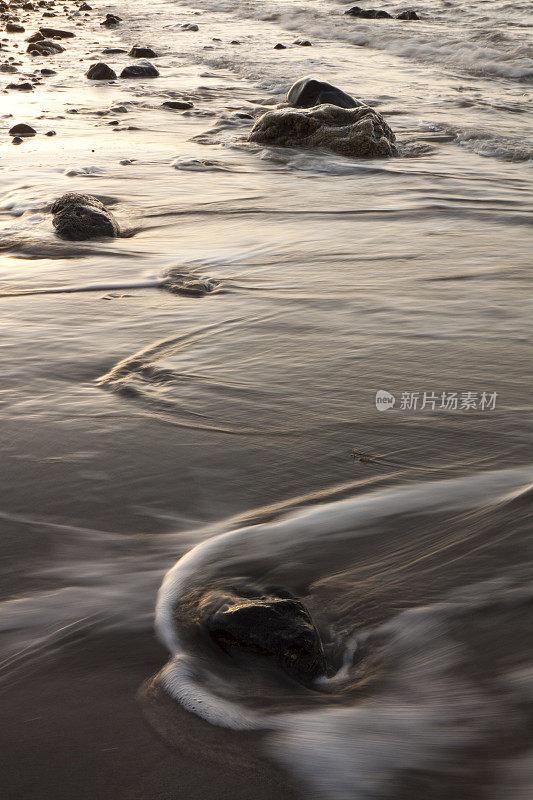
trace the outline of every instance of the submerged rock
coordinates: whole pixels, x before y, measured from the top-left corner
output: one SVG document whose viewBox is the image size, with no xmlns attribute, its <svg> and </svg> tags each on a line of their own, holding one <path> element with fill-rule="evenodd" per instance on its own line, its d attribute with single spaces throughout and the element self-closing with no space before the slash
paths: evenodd
<svg viewBox="0 0 533 800">
<path fill-rule="evenodd" d="M 34 55 L 49 56 L 64 52 L 64 48 L 55 41 L 44 39 L 29 44 L 27 50 L 30 55 Z"/>
<path fill-rule="evenodd" d="M 154 65 L 149 62 L 145 62 L 128 66 L 123 69 L 120 75 L 121 78 L 154 78 L 159 76 L 160 74 Z"/>
<path fill-rule="evenodd" d="M 91 80 L 113 80 L 117 78 L 117 76 L 113 69 L 103 62 L 91 65 L 85 76 Z"/>
<path fill-rule="evenodd" d="M 230 653 L 234 650 L 244 651 L 264 657 L 274 662 L 299 680 L 310 681 L 326 672 L 326 660 L 321 639 L 308 611 L 302 602 L 287 593 L 248 598 L 232 595 L 223 596 L 221 605 L 208 616 L 205 626 L 213 640 L 224 650 Z"/>
<path fill-rule="evenodd" d="M 19 123 L 14 126 L 9 130 L 9 134 L 13 136 L 31 137 L 36 135 L 36 131 L 30 126 L 24 123 Z"/>
<path fill-rule="evenodd" d="M 285 108 L 266 112 L 254 125 L 247 140 L 265 145 L 288 147 L 322 148 L 346 157 L 388 157 L 396 154 L 395 135 L 380 114 L 368 106 L 347 109 L 329 104 L 325 104 L 308 109 Z"/>
<path fill-rule="evenodd" d="M 322 104 L 328 104 L 338 106 L 342 108 L 354 108 L 364 105 L 361 101 L 355 99 L 333 85 L 329 83 L 325 82 L 307 76 L 296 81 L 290 89 L 287 95 L 287 102 L 290 106 L 298 108 L 308 108 Z"/>
<path fill-rule="evenodd" d="M 419 20 L 420 18 L 416 12 L 417 11 L 411 10 L 407 10 L 397 15 L 396 19 L 401 20 Z"/>
<path fill-rule="evenodd" d="M 345 12 L 345 14 L 351 16 L 359 18 L 368 19 L 392 19 L 392 15 L 387 12 L 383 10 L 367 9 L 363 9 L 357 6 L 355 6 Z"/>
<path fill-rule="evenodd" d="M 45 27 L 42 27 L 39 29 L 44 38 L 57 38 L 61 39 L 72 38 L 76 36 L 73 32 Z"/>
<path fill-rule="evenodd" d="M 103 26 L 110 27 L 114 27 L 118 25 L 123 20 L 119 16 L 108 13 L 105 19 L 101 24 Z"/>
<path fill-rule="evenodd" d="M 149 47 L 145 47 L 137 45 L 132 47 L 128 55 L 135 58 L 144 58 L 142 59 L 151 58 L 157 58 L 158 56 L 156 52 Z"/>
<path fill-rule="evenodd" d="M 162 103 L 163 107 L 175 110 L 187 110 L 193 108 L 193 103 L 189 101 L 177 100 L 170 100 Z"/>
<path fill-rule="evenodd" d="M 69 192 L 54 202 L 51 209 L 53 216 L 53 223 L 58 235 L 62 238 L 74 241 L 105 237 L 116 237 L 119 233 L 119 226 L 111 212 L 96 198 L 90 195 Z"/>
</svg>

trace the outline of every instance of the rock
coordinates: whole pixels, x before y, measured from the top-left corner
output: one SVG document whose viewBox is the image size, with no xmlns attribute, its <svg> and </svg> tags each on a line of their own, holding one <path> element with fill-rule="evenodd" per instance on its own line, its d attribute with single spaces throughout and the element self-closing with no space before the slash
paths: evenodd
<svg viewBox="0 0 533 800">
<path fill-rule="evenodd" d="M 14 126 L 9 130 L 9 134 L 13 136 L 31 137 L 36 135 L 36 131 L 30 126 L 24 123 L 19 123 Z"/>
<path fill-rule="evenodd" d="M 103 50 L 102 49 L 102 54 L 110 55 L 115 54 L 120 54 L 128 52 L 125 49 L 121 48 L 116 48 L 110 47 Z"/>
<path fill-rule="evenodd" d="M 52 130 L 49 131 L 45 133 L 47 134 L 44 134 L 48 137 L 52 137 L 56 135 L 56 131 Z"/>
<path fill-rule="evenodd" d="M 123 19 L 115 15 L 107 13 L 105 20 L 100 25 L 108 27 L 113 27 L 119 24 Z"/>
<path fill-rule="evenodd" d="M 167 108 L 179 110 L 184 110 L 188 109 L 193 108 L 193 103 L 189 101 L 166 101 L 162 103 L 162 106 Z"/>
<path fill-rule="evenodd" d="M 127 66 L 122 71 L 120 75 L 121 78 L 154 78 L 159 76 L 159 72 L 154 65 L 147 61 L 146 62 Z"/>
<path fill-rule="evenodd" d="M 53 70 L 48 68 L 42 68 L 40 71 L 42 75 L 47 76 L 51 76 L 57 74 L 56 71 Z"/>
<path fill-rule="evenodd" d="M 130 56 L 136 58 L 156 58 L 159 56 L 151 48 L 135 45 L 137 46 L 133 46 L 129 53 Z"/>
<path fill-rule="evenodd" d="M 59 53 L 64 52 L 64 48 L 56 42 L 47 39 L 31 43 L 26 50 L 32 55 L 50 56 Z"/>
<path fill-rule="evenodd" d="M 24 140 L 23 139 L 19 137 L 16 137 L 12 139 L 12 144 L 17 145 L 22 144 Z"/>
<path fill-rule="evenodd" d="M 27 39 L 26 41 L 30 43 L 42 41 L 46 38 L 39 32 L 36 32 Z"/>
<path fill-rule="evenodd" d="M 326 659 L 320 637 L 304 604 L 287 593 L 282 592 L 258 597 L 245 597 L 227 594 L 217 598 L 215 607 L 204 623 L 211 637 L 220 647 L 231 655 L 235 651 L 243 651 L 267 658 L 301 681 L 309 682 L 326 672 Z M 209 597 L 205 605 L 209 608 Z"/>
<path fill-rule="evenodd" d="M 76 35 L 72 32 L 50 28 L 45 27 L 41 27 L 39 30 L 44 38 L 56 38 L 61 39 L 72 38 Z"/>
<path fill-rule="evenodd" d="M 286 46 L 281 43 L 277 43 L 274 47 L 274 49 L 280 50 L 285 49 L 287 49 Z"/>
<path fill-rule="evenodd" d="M 91 80 L 115 80 L 117 76 L 113 69 L 103 62 L 91 65 L 85 76 Z"/>
<path fill-rule="evenodd" d="M 32 91 L 33 87 L 33 85 L 27 81 L 19 84 L 14 84 L 12 83 L 7 85 L 6 88 L 9 89 L 21 91 Z"/>
<path fill-rule="evenodd" d="M 259 118 L 249 134 L 248 141 L 266 145 L 288 147 L 322 148 L 346 157 L 388 157 L 396 154 L 395 136 L 381 115 L 372 108 L 364 105 L 356 108 L 346 109 L 328 103 L 308 109 L 300 109 L 288 108 L 269 111 Z"/>
<path fill-rule="evenodd" d="M 320 81 L 309 76 L 305 76 L 294 83 L 287 95 L 287 102 L 290 106 L 298 108 L 309 108 L 317 105 L 324 104 L 336 105 L 342 108 L 353 108 L 363 106 L 362 102 L 353 98 L 333 85 L 326 82 Z"/>
<path fill-rule="evenodd" d="M 181 25 L 181 29 L 185 31 L 190 31 L 194 32 L 199 30 L 199 26 L 195 24 L 188 23 L 186 24 Z"/>
<path fill-rule="evenodd" d="M 84 11 L 88 11 L 93 10 L 91 6 L 88 3 L 84 2 L 79 6 L 79 10 Z"/>
<path fill-rule="evenodd" d="M 98 199 L 93 196 L 71 192 L 64 195 L 53 203 L 51 210 L 53 215 L 53 223 L 58 235 L 62 238 L 75 241 L 105 237 L 116 237 L 119 233 L 119 227 L 114 217 Z"/>
<path fill-rule="evenodd" d="M 407 10 L 397 15 L 396 19 L 401 20 L 419 20 L 420 18 L 416 12 L 417 11 L 411 10 Z"/>
<path fill-rule="evenodd" d="M 312 46 L 312 43 L 308 40 L 295 40 L 294 43 L 295 45 L 304 46 Z"/>
<path fill-rule="evenodd" d="M 25 28 L 21 25 L 13 22 L 7 22 L 6 26 L 5 27 L 5 31 L 8 33 L 21 33 L 25 32 Z"/>
<path fill-rule="evenodd" d="M 351 16 L 359 18 L 370 19 L 392 19 L 392 16 L 388 12 L 381 10 L 367 9 L 363 9 L 357 6 L 355 6 L 345 12 L 345 14 Z"/>
</svg>

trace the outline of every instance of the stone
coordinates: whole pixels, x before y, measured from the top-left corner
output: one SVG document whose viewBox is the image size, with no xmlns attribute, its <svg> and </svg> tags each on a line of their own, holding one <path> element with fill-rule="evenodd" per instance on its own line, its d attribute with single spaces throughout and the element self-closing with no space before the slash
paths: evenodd
<svg viewBox="0 0 533 800">
<path fill-rule="evenodd" d="M 120 75 L 121 78 L 154 78 L 159 76 L 159 72 L 154 65 L 147 61 L 146 62 L 127 66 L 122 71 Z"/>
<path fill-rule="evenodd" d="M 79 6 L 79 10 L 84 11 L 88 11 L 92 10 L 92 8 L 88 3 L 84 2 Z"/>
<path fill-rule="evenodd" d="M 41 27 L 39 30 L 44 38 L 54 38 L 63 39 L 72 38 L 76 36 L 73 32 L 56 29 L 45 27 Z"/>
<path fill-rule="evenodd" d="M 185 31 L 189 31 L 194 32 L 199 30 L 199 26 L 193 23 L 187 23 L 182 25 L 181 24 L 181 29 Z"/>
<path fill-rule="evenodd" d="M 64 48 L 60 45 L 57 42 L 45 39 L 29 44 L 27 51 L 32 55 L 50 56 L 59 53 L 64 52 Z"/>
<path fill-rule="evenodd" d="M 106 237 L 116 237 L 119 233 L 119 226 L 111 212 L 95 197 L 88 195 L 72 192 L 64 195 L 53 203 L 51 210 L 53 217 L 53 224 L 59 236 L 67 240 L 78 241 Z"/>
<path fill-rule="evenodd" d="M 342 108 L 353 108 L 365 105 L 360 101 L 355 99 L 333 85 L 308 76 L 302 78 L 295 82 L 289 90 L 286 100 L 290 106 L 298 108 L 308 108 L 325 103 L 338 106 Z"/>
<path fill-rule="evenodd" d="M 126 50 L 122 48 L 109 47 L 102 50 L 102 54 L 110 55 L 117 54 L 122 54 L 127 52 Z"/>
<path fill-rule="evenodd" d="M 359 18 L 368 19 L 392 19 L 392 16 L 388 12 L 381 10 L 367 9 L 363 9 L 357 6 L 355 6 L 345 12 L 345 14 L 351 16 Z"/>
<path fill-rule="evenodd" d="M 115 80 L 117 76 L 113 69 L 103 62 L 91 65 L 85 76 L 91 80 Z"/>
<path fill-rule="evenodd" d="M 5 27 L 5 31 L 8 33 L 21 33 L 25 32 L 25 28 L 21 25 L 17 23 L 11 22 L 7 22 L 6 26 Z"/>
<path fill-rule="evenodd" d="M 312 46 L 312 43 L 308 40 L 295 40 L 294 43 L 295 45 L 304 46 Z"/>
<path fill-rule="evenodd" d="M 115 15 L 107 13 L 105 20 L 100 24 L 103 26 L 110 27 L 114 27 L 118 25 L 123 19 Z"/>
<path fill-rule="evenodd" d="M 307 609 L 301 601 L 284 592 L 254 597 L 245 597 L 229 594 L 217 599 L 220 604 L 207 617 L 205 627 L 216 644 L 230 655 L 236 651 L 245 651 L 275 663 L 299 681 L 310 682 L 326 672 L 326 660 L 321 639 Z M 209 597 L 203 605 L 209 607 Z"/>
<path fill-rule="evenodd" d="M 24 123 L 19 123 L 14 126 L 9 130 L 9 134 L 13 136 L 31 137 L 36 135 L 36 131 L 30 126 Z"/>
<path fill-rule="evenodd" d="M 368 106 L 347 109 L 328 104 L 324 104 L 308 109 L 300 109 L 288 108 L 269 111 L 259 118 L 249 134 L 248 141 L 264 145 L 288 147 L 321 148 L 346 157 L 389 157 L 397 154 L 394 134 L 380 114 Z"/>
<path fill-rule="evenodd" d="M 401 20 L 411 20 L 411 21 L 420 19 L 416 11 L 412 10 L 406 10 L 397 15 L 396 19 Z"/>
<path fill-rule="evenodd" d="M 19 137 L 16 137 L 12 139 L 12 144 L 15 145 L 19 145 L 23 143 L 24 139 L 23 139 Z"/>
<path fill-rule="evenodd" d="M 128 55 L 135 58 L 157 58 L 159 55 L 150 48 L 136 45 L 132 47 Z"/>
<path fill-rule="evenodd" d="M 21 91 L 33 91 L 33 85 L 28 81 L 17 84 L 12 83 L 7 85 L 6 88 L 9 89 Z"/>
<path fill-rule="evenodd" d="M 286 46 L 281 43 L 277 43 L 274 47 L 274 49 L 280 50 L 285 49 L 287 49 Z"/>
<path fill-rule="evenodd" d="M 30 43 L 42 41 L 46 38 L 39 32 L 35 33 L 29 37 L 28 37 L 26 41 Z"/>
<path fill-rule="evenodd" d="M 178 110 L 185 110 L 193 108 L 193 103 L 189 101 L 175 101 L 169 100 L 171 101 L 166 101 L 162 103 L 162 106 L 166 108 Z"/>
</svg>

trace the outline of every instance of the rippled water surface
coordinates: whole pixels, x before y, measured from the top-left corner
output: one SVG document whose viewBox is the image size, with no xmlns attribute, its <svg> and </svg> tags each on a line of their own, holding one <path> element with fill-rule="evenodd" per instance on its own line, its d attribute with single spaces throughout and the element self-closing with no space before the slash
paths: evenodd
<svg viewBox="0 0 533 800">
<path fill-rule="evenodd" d="M 6 752 L 11 766 L 30 752 L 25 770 L 9 768 L 9 796 L 146 798 L 190 798 L 248 797 L 401 798 L 525 799 L 532 787 L 529 525 L 531 442 L 530 366 L 531 166 L 531 13 L 527 3 L 423 1 L 415 5 L 421 21 L 361 20 L 343 15 L 352 3 L 200 0 L 193 6 L 156 0 L 147 9 L 136 1 L 79 14 L 71 4 L 52 23 L 78 33 L 53 60 L 27 61 L 24 38 L 38 26 L 29 15 L 24 36 L 10 38 L 0 56 L 20 60 L 18 80 L 46 65 L 57 71 L 31 92 L 0 93 L 0 313 L 2 448 L 2 687 L 11 733 Z M 188 587 L 282 586 L 305 599 L 331 655 L 336 674 L 305 690 L 278 673 L 205 656 L 181 640 L 174 608 Z M 293 81 L 307 73 L 329 81 L 380 111 L 397 134 L 402 156 L 394 159 L 351 160 L 319 151 L 259 147 L 245 141 L 255 117 L 281 102 Z M 95 194 L 112 209 L 126 235 L 113 241 L 66 243 L 53 234 L 49 204 L 67 190 Z M 102 56 L 103 47 L 129 48 L 137 42 L 155 47 L 159 79 L 92 83 L 83 76 L 91 62 L 105 59 L 117 72 L 130 60 L 125 53 Z M 161 283 L 175 271 L 206 281 L 212 290 L 203 297 L 180 296 Z M 170 573 L 160 592 L 157 626 L 163 648 L 153 638 L 155 597 L 166 571 L 195 544 L 200 547 Z M 16 121 L 32 124 L 38 135 L 15 147 L 6 133 Z M 170 661 L 138 705 L 134 694 L 170 657 Z M 374 400 L 379 389 L 394 394 L 395 407 L 380 412 Z M 185 98 L 194 104 L 188 112 L 161 108 L 164 100 Z M 109 10 L 124 18 L 115 30 L 98 25 Z M 409 6 L 388 2 L 374 4 L 395 13 Z M 141 723 L 141 708 L 165 746 Z M 189 753 L 204 753 L 205 763 L 192 765 Z M 15 77 L 0 72 L 0 90 Z M 237 732 L 247 730 L 246 752 Z"/>
</svg>

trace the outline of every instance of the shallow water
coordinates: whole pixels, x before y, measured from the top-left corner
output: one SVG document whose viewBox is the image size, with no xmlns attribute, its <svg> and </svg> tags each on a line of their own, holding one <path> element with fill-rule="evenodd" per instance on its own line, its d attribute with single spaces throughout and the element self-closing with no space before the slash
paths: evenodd
<svg viewBox="0 0 533 800">
<path fill-rule="evenodd" d="M 191 582 L 283 584 L 307 600 L 339 671 L 332 683 L 304 692 L 281 676 L 198 658 L 164 633 L 171 654 L 187 665 L 171 688 L 196 713 L 198 693 L 206 692 L 201 714 L 213 723 L 262 731 L 260 750 L 293 777 L 303 794 L 335 798 L 426 797 L 437 781 L 444 797 L 526 797 L 531 783 L 530 739 L 531 654 L 527 651 L 531 411 L 527 378 L 530 359 L 531 139 L 528 82 L 533 74 L 528 42 L 532 21 L 527 3 L 417 3 L 421 22 L 351 20 L 339 2 L 198 2 L 194 6 L 154 1 L 149 15 L 135 2 L 93 11 L 61 54 L 1 76 L 2 86 L 43 65 L 58 71 L 33 92 L 0 94 L 3 134 L 17 121 L 32 124 L 39 134 L 16 148 L 5 134 L 0 144 L 0 237 L 3 483 L 0 506 L 3 540 L 1 619 L 4 687 L 24 685 L 19 704 L 30 719 L 36 696 L 27 693 L 46 658 L 108 636 L 134 663 L 151 639 L 156 595 L 165 571 L 192 546 L 211 539 L 216 564 L 195 550 Z M 324 153 L 247 145 L 253 117 L 282 101 L 293 80 L 313 73 L 379 109 L 396 132 L 403 157 L 359 162 Z M 54 237 L 48 206 L 66 190 L 94 193 L 112 208 L 127 236 L 110 242 L 66 243 Z M 105 58 L 118 72 L 128 55 L 101 56 L 101 49 L 147 43 L 160 52 L 158 80 L 95 85 L 82 77 L 91 62 Z M 170 269 L 217 282 L 204 298 L 177 296 L 158 285 Z M 79 770 L 90 793 L 101 765 L 97 758 Z M 113 31 L 97 25 L 103 13 L 115 10 L 125 21 Z M 169 111 L 160 104 L 183 96 L 195 104 L 190 112 Z M 395 395 L 395 408 L 379 412 L 374 401 L 379 389 Z M 139 671 L 148 679 L 165 661 L 156 650 Z M 39 785 L 43 796 L 62 781 L 55 766 Z M 95 287 L 82 293 L 20 294 L 63 287 Z M 93 673 L 114 666 L 104 647 Z M 49 21 L 62 28 L 86 19 L 76 15 Z M 404 408 L 404 393 L 418 394 L 417 409 Z M 443 394 L 457 393 L 457 407 L 443 408 Z M 60 722 L 41 735 L 53 744 Z M 32 744 L 40 747 L 38 724 L 31 726 Z M 292 46 L 296 38 L 311 39 L 312 47 Z M 182 31 L 185 22 L 198 23 L 199 32 Z M 468 408 L 465 393 L 474 392 L 476 408 Z M 78 791 L 75 775 L 64 796 Z M 121 785 L 112 796 L 132 795 Z"/>
</svg>

